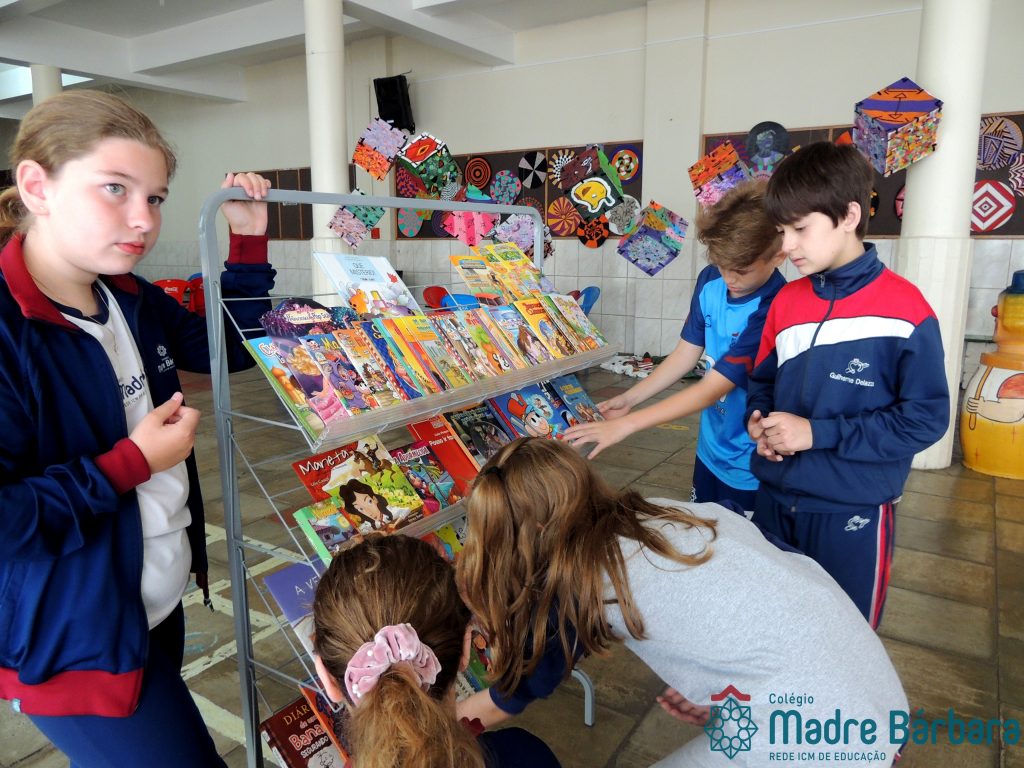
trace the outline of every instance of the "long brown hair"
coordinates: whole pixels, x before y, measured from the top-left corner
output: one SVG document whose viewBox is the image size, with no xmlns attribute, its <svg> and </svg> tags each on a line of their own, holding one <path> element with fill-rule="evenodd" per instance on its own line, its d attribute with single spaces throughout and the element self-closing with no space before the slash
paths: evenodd
<svg viewBox="0 0 1024 768">
<path fill-rule="evenodd" d="M 338 681 L 344 680 L 346 666 L 358 649 L 385 626 L 410 623 L 423 643 L 431 648 L 442 666 L 434 684 L 424 691 L 408 665 L 393 665 L 352 710 L 350 734 L 356 768 L 483 768 L 482 756 L 474 737 L 456 719 L 452 702 L 448 700 L 462 656 L 464 637 L 472 615 L 457 592 L 453 568 L 426 542 L 402 535 L 371 534 L 361 543 L 337 554 L 319 583 L 314 602 L 315 649 L 327 671 Z"/>
<path fill-rule="evenodd" d="M 11 169 L 16 169 L 23 160 L 34 160 L 51 176 L 58 174 L 66 163 L 89 154 L 100 141 L 109 138 L 123 138 L 137 141 L 162 153 L 166 162 L 168 181 L 176 170 L 176 158 L 173 150 L 149 118 L 123 99 L 104 92 L 84 89 L 63 92 L 47 99 L 30 110 L 22 120 L 9 156 Z M 30 217 L 21 200 L 17 185 L 0 191 L 0 245 L 4 245 L 14 232 L 27 229 Z"/>
<path fill-rule="evenodd" d="M 521 438 L 500 449 L 480 471 L 468 503 L 469 534 L 458 565 L 458 582 L 469 605 L 490 635 L 495 683 L 501 692 L 513 692 L 522 678 L 532 673 L 541 659 L 552 620 L 556 627 L 569 670 L 578 654 L 588 655 L 606 650 L 616 638 L 605 615 L 605 584 L 609 581 L 630 635 L 641 640 L 645 635 L 643 620 L 633 598 L 618 537 L 635 540 L 645 549 L 685 565 L 698 565 L 712 557 L 711 546 L 695 556 L 677 552 L 656 526 L 644 524 L 654 519 L 709 530 L 713 541 L 716 525 L 684 511 L 651 504 L 635 491 L 616 492 L 594 473 L 588 461 L 562 442 L 536 438 Z"/>
</svg>

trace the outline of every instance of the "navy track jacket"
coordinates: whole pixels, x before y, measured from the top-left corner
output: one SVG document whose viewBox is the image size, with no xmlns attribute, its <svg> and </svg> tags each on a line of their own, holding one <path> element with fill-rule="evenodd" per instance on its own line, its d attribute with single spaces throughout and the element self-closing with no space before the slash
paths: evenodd
<svg viewBox="0 0 1024 768">
<path fill-rule="evenodd" d="M 140 591 L 143 547 L 140 512 L 134 488 L 151 477 L 146 459 L 128 436 L 122 396 L 102 344 L 67 320 L 39 290 L 24 265 L 21 236 L 14 236 L 0 254 L 0 698 L 11 700 L 26 714 L 129 716 L 137 705 L 148 648 L 148 622 Z M 187 311 L 159 288 L 133 275 L 102 278 L 119 304 L 139 350 L 154 403 L 161 404 L 180 388 L 177 369 L 209 373 L 210 360 L 205 319 Z M 231 255 L 221 278 L 224 296 L 266 296 L 275 273 L 266 262 L 266 237 L 232 237 Z M 203 510 L 194 454 L 187 459 L 191 524 L 187 531 L 192 551 L 192 570 L 205 587 L 207 566 Z M 241 327 L 252 327 L 270 302 L 236 302 Z M 229 332 L 230 364 L 235 370 L 254 364 L 235 334 Z"/>
<path fill-rule="evenodd" d="M 916 287 L 884 266 L 878 259 L 873 245 L 865 242 L 866 253 L 845 266 L 790 282 L 779 292 L 768 313 L 754 370 L 749 378 L 746 421 L 755 409 L 766 416 L 771 412 L 787 412 L 810 419 L 814 446 L 776 463 L 754 453 L 750 466 L 764 488 L 779 502 L 799 511 L 840 512 L 887 503 L 900 497 L 914 455 L 937 441 L 948 428 L 950 403 L 939 328 L 934 312 Z"/>
</svg>

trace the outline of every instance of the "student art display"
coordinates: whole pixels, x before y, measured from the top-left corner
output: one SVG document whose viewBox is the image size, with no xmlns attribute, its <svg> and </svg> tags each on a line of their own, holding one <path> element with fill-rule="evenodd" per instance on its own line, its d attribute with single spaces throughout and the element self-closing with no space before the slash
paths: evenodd
<svg viewBox="0 0 1024 768">
<path fill-rule="evenodd" d="M 633 232 L 621 238 L 617 248 L 618 254 L 652 277 L 675 259 L 681 250 L 689 223 L 682 217 L 652 200 L 650 205 L 642 211 L 639 224 Z"/>
<path fill-rule="evenodd" d="M 978 149 L 972 217 L 971 235 L 977 237 L 1009 237 L 1024 236 L 1024 207 L 1016 204 L 1024 194 L 1024 112 L 983 115 L 979 124 Z M 875 211 L 870 220 L 868 237 L 899 237 L 905 196 L 906 168 L 885 174 L 876 169 L 874 188 L 878 198 L 871 201 Z M 708 155 L 728 141 L 748 170 L 755 168 L 758 162 L 749 154 L 757 144 L 754 134 L 766 121 L 745 132 L 704 135 L 701 149 Z M 786 129 L 791 153 L 812 142 L 825 140 L 840 143 L 854 143 L 855 126 L 850 125 Z"/>
<path fill-rule="evenodd" d="M 879 173 L 886 177 L 935 152 L 939 122 L 941 118 L 942 102 L 905 76 L 855 104 L 853 140 Z"/>
</svg>

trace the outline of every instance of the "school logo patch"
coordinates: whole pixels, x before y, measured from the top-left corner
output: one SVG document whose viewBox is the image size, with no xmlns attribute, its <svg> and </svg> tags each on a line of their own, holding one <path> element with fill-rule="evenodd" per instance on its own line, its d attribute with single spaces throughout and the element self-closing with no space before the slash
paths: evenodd
<svg viewBox="0 0 1024 768">
<path fill-rule="evenodd" d="M 752 738 L 759 729 L 751 717 L 750 696 L 741 692 L 730 684 L 721 692 L 711 696 L 710 718 L 703 728 L 710 740 L 710 748 L 712 752 L 721 752 L 731 760 L 740 752 L 750 751 Z"/>
<path fill-rule="evenodd" d="M 846 371 L 847 374 L 855 375 L 870 367 L 871 364 L 860 361 L 859 358 L 853 358 L 848 364 Z"/>
<path fill-rule="evenodd" d="M 854 532 L 860 530 L 870 523 L 871 519 L 863 518 L 857 515 L 854 515 L 848 520 L 844 530 L 848 532 Z"/>
</svg>

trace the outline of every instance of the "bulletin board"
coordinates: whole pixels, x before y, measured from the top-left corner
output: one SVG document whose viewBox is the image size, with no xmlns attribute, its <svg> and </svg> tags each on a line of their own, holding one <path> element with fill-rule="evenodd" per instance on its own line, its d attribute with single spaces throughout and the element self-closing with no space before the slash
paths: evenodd
<svg viewBox="0 0 1024 768">
<path fill-rule="evenodd" d="M 495 200 L 508 204 L 532 206 L 540 211 L 555 238 L 577 236 L 568 232 L 568 227 L 560 226 L 561 199 L 567 200 L 566 196 L 553 182 L 551 170 L 556 164 L 565 162 L 587 147 L 581 145 L 537 148 L 473 154 L 452 155 L 462 173 L 462 184 L 471 184 Z M 641 141 L 607 142 L 601 145 L 608 159 L 614 163 L 618 157 L 619 176 L 625 195 L 634 196 L 642 208 L 643 145 Z M 396 210 L 396 239 L 409 240 L 451 239 L 451 235 L 442 226 L 444 212 L 416 211 L 415 206 Z M 423 220 L 417 227 L 407 224 L 417 216 Z M 395 196 L 403 197 L 399 184 L 395 183 Z"/>
<path fill-rule="evenodd" d="M 1024 237 L 1024 112 L 983 115 L 979 130 L 979 148 L 972 216 L 972 237 Z M 900 232 L 904 186 L 906 182 L 906 169 L 885 177 L 876 171 L 868 238 L 898 237 Z M 846 133 L 852 134 L 852 125 L 788 129 L 788 151 L 816 141 L 837 141 Z M 748 132 L 704 135 L 702 141 L 704 155 L 725 141 L 730 139 L 741 158 L 749 164 Z M 941 123 L 939 131 L 941 149 Z M 929 162 L 927 157 L 919 162 Z"/>
</svg>

